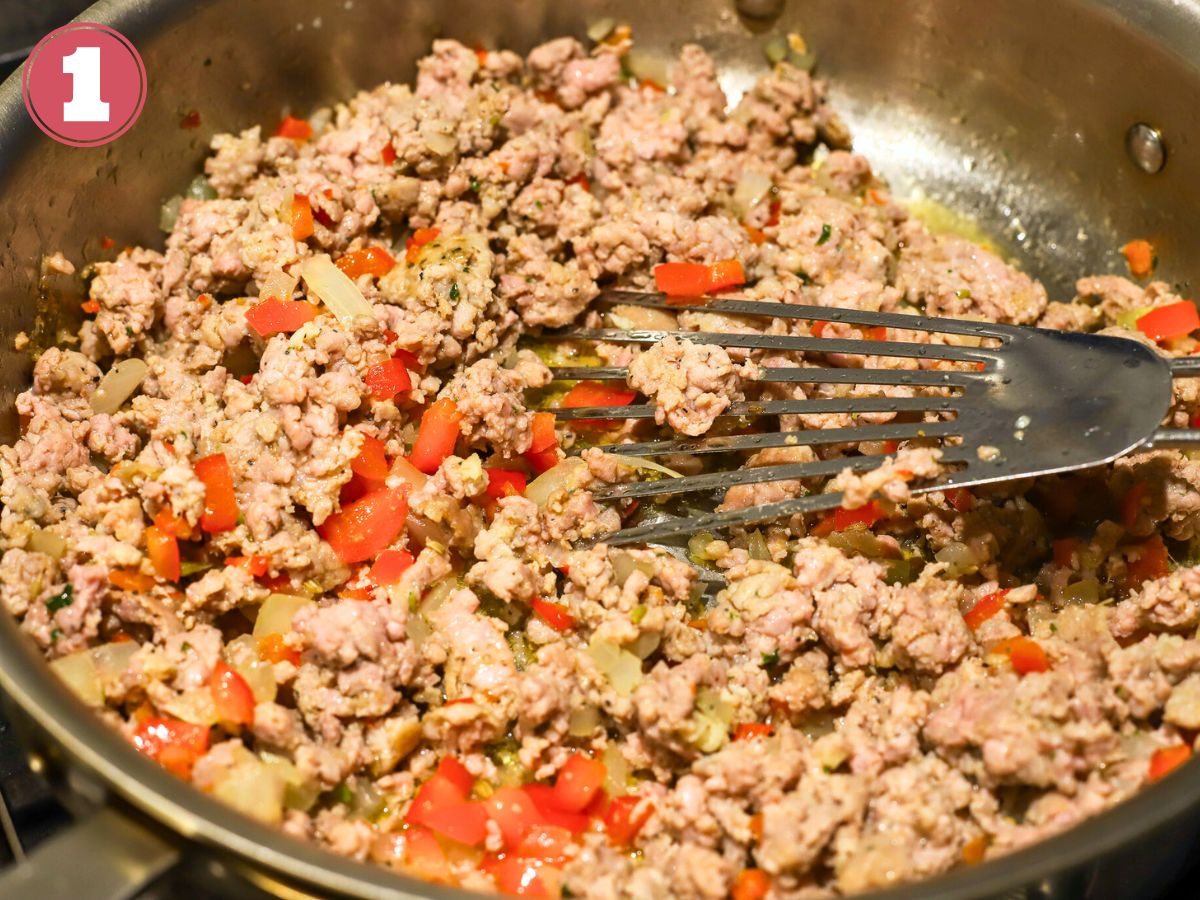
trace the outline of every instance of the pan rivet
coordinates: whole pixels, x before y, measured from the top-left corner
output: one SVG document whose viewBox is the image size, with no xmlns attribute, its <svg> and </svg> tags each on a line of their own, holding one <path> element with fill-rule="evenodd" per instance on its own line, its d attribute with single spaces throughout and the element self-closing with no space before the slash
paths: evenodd
<svg viewBox="0 0 1200 900">
<path fill-rule="evenodd" d="M 1157 129 L 1145 123 L 1137 123 L 1130 128 L 1126 136 L 1126 149 L 1134 163 L 1147 174 L 1157 174 L 1164 168 L 1166 161 L 1166 147 L 1161 132 Z"/>
</svg>

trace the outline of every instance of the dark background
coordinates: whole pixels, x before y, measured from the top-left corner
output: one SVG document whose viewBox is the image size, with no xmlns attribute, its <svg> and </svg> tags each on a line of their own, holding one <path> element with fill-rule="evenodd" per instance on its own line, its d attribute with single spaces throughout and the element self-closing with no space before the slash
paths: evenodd
<svg viewBox="0 0 1200 900">
<path fill-rule="evenodd" d="M 24 754 L 6 722 L 0 717 L 0 792 L 10 811 L 23 846 L 28 851 L 68 823 L 71 819 L 57 802 L 46 783 L 27 768 Z M 30 50 L 45 33 L 73 18 L 90 4 L 81 0 L 0 0 L 0 77 L 6 77 L 18 68 Z M 185 896 L 202 900 L 219 897 L 230 898 L 232 893 L 242 893 L 217 886 L 210 889 L 201 887 L 193 872 L 164 877 L 147 896 L 167 898 Z M 1197 848 L 1197 865 L 1184 880 L 1158 900 L 1194 900 L 1200 896 L 1200 848 Z M 0 864 L 7 864 L 12 860 L 11 851 L 0 841 Z"/>
</svg>

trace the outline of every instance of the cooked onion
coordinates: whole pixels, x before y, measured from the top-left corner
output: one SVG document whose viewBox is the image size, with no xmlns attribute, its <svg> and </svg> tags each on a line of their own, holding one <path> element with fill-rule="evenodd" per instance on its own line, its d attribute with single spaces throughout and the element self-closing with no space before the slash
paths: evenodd
<svg viewBox="0 0 1200 900">
<path fill-rule="evenodd" d="M 260 299 L 274 298 L 282 300 L 291 300 L 298 278 L 281 270 L 275 270 L 262 283 L 259 288 L 259 295 Z"/>
<path fill-rule="evenodd" d="M 588 704 L 571 710 L 568 720 L 568 733 L 574 737 L 588 737 L 592 735 L 600 723 L 600 712 L 596 706 Z"/>
<path fill-rule="evenodd" d="M 732 208 L 738 218 L 745 218 L 767 195 L 773 186 L 770 177 L 761 172 L 752 170 L 743 172 L 738 181 L 732 196 Z"/>
<path fill-rule="evenodd" d="M 215 725 L 218 719 L 211 691 L 206 687 L 187 691 L 177 696 L 156 704 L 164 712 L 189 723 L 208 726 Z"/>
<path fill-rule="evenodd" d="M 649 459 L 628 455 L 611 454 L 616 465 L 626 468 L 655 471 L 672 478 L 680 478 L 684 477 L 681 473 Z"/>
<path fill-rule="evenodd" d="M 430 120 L 422 125 L 420 129 L 421 136 L 427 147 L 440 156 L 448 156 L 457 148 L 457 140 L 454 134 L 454 126 L 449 122 L 442 120 Z"/>
<path fill-rule="evenodd" d="M 978 568 L 979 560 L 974 551 L 968 546 L 961 542 L 951 542 L 935 553 L 935 559 L 939 562 L 948 564 L 943 576 L 950 579 L 955 579 L 963 575 L 975 572 Z"/>
<path fill-rule="evenodd" d="M 403 483 L 408 484 L 414 492 L 422 489 L 428 481 L 428 476 L 419 470 L 403 457 L 399 455 L 393 463 L 388 476 L 396 478 Z"/>
<path fill-rule="evenodd" d="M 91 652 L 87 650 L 83 650 L 50 662 L 50 667 L 63 681 L 85 704 L 98 707 L 104 705 L 104 695 Z"/>
<path fill-rule="evenodd" d="M 212 200 L 217 198 L 218 194 L 204 175 L 199 174 L 190 182 L 186 190 L 186 195 L 188 198 L 201 200 Z"/>
<path fill-rule="evenodd" d="M 633 654 L 608 641 L 593 637 L 588 645 L 588 651 L 600 672 L 606 677 L 615 692 L 623 696 L 629 696 L 633 690 L 641 681 L 643 676 L 641 660 Z"/>
<path fill-rule="evenodd" d="M 586 30 L 587 37 L 594 42 L 598 43 L 602 41 L 612 33 L 616 26 L 616 22 L 614 18 L 610 17 L 603 17 L 593 22 Z"/>
<path fill-rule="evenodd" d="M 226 653 L 230 666 L 244 679 L 251 690 L 257 703 L 273 701 L 276 697 L 277 687 L 273 665 L 262 659 L 258 651 L 256 639 L 249 635 L 241 635 L 229 643 L 226 648 Z"/>
<path fill-rule="evenodd" d="M 625 58 L 628 69 L 638 81 L 651 81 L 663 87 L 667 87 L 670 83 L 671 79 L 669 62 L 665 57 L 654 55 L 634 49 L 629 51 Z"/>
<path fill-rule="evenodd" d="M 525 493 L 526 498 L 532 501 L 540 508 L 545 507 L 552 495 L 561 490 L 570 490 L 580 487 L 587 477 L 587 464 L 577 457 L 569 457 L 537 477 L 528 486 Z"/>
<path fill-rule="evenodd" d="M 373 317 L 372 307 L 352 280 L 335 265 L 327 254 L 321 253 L 305 259 L 301 266 L 301 275 L 309 291 L 325 303 L 340 321 L 348 322 L 359 316 Z"/>
<path fill-rule="evenodd" d="M 214 781 L 211 791 L 213 796 L 245 814 L 267 823 L 277 825 L 282 822 L 284 799 L 287 782 L 279 767 L 265 765 L 252 753 L 241 746 L 235 746 L 233 750 L 234 762 L 230 768 L 221 772 Z"/>
<path fill-rule="evenodd" d="M 1097 579 L 1088 578 L 1067 586 L 1062 591 L 1062 600 L 1068 604 L 1098 603 L 1100 599 L 1100 585 Z"/>
<path fill-rule="evenodd" d="M 66 549 L 66 542 L 64 538 L 53 532 L 39 528 L 35 528 L 30 532 L 29 547 L 31 551 L 44 554 L 56 560 L 61 559 Z"/>
<path fill-rule="evenodd" d="M 118 361 L 101 380 L 90 400 L 90 405 L 96 414 L 115 413 L 120 407 L 138 388 L 148 373 L 148 365 L 141 359 L 132 358 Z"/>
<path fill-rule="evenodd" d="M 606 768 L 606 775 L 604 783 L 604 789 L 609 796 L 621 796 L 628 793 L 629 766 L 618 745 L 614 743 L 609 743 L 601 756 Z"/>
<path fill-rule="evenodd" d="M 178 218 L 183 197 L 179 195 L 176 195 L 167 200 L 160 208 L 160 217 L 159 226 L 162 231 L 168 234 L 172 232 Z"/>
<path fill-rule="evenodd" d="M 284 805 L 288 808 L 306 811 L 314 805 L 320 794 L 319 787 L 305 778 L 291 761 L 285 757 L 263 752 L 261 756 L 261 762 L 266 769 L 278 775 L 285 782 Z"/>
<path fill-rule="evenodd" d="M 613 306 L 605 315 L 606 323 L 611 327 L 633 330 L 638 329 L 674 331 L 679 325 L 674 315 L 663 310 L 622 304 Z"/>
<path fill-rule="evenodd" d="M 299 610 L 313 602 L 310 598 L 280 593 L 273 593 L 261 604 L 252 634 L 256 639 L 271 634 L 288 634 L 292 629 L 292 622 L 295 615 Z"/>
<path fill-rule="evenodd" d="M 748 535 L 748 551 L 751 558 L 756 560 L 765 561 L 770 561 L 773 559 L 764 536 L 760 530 L 757 529 Z"/>
<path fill-rule="evenodd" d="M 637 560 L 627 553 L 617 552 L 612 555 L 611 559 L 614 572 L 614 580 L 619 586 L 623 586 L 633 572 L 640 570 L 650 577 L 654 576 L 654 567 L 649 563 Z"/>
<path fill-rule="evenodd" d="M 134 641 L 122 641 L 103 644 L 92 649 L 91 652 L 97 675 L 103 688 L 107 691 L 110 686 L 115 686 L 125 673 L 134 654 L 140 649 L 140 645 Z"/>
<path fill-rule="evenodd" d="M 628 646 L 628 650 L 634 655 L 643 660 L 647 658 L 657 649 L 661 642 L 661 634 L 657 632 L 648 631 L 640 634 L 636 640 Z"/>
</svg>

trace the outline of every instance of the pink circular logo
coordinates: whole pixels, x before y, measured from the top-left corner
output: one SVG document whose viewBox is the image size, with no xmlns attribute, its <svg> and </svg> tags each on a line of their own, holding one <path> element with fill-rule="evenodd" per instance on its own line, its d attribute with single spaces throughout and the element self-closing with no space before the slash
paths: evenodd
<svg viewBox="0 0 1200 900">
<path fill-rule="evenodd" d="M 72 23 L 50 32 L 33 49 L 23 68 L 22 91 L 27 110 L 39 128 L 54 140 L 70 146 L 93 147 L 112 141 L 127 131 L 140 115 L 145 101 L 147 85 L 146 71 L 139 53 L 127 38 L 113 29 L 96 23 Z"/>
</svg>

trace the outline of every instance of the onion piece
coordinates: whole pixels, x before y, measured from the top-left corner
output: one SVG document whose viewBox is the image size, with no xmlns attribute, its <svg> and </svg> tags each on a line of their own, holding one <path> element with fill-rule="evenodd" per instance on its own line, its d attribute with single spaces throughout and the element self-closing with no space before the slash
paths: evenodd
<svg viewBox="0 0 1200 900">
<path fill-rule="evenodd" d="M 233 765 L 219 774 L 214 780 L 210 793 L 215 797 L 238 811 L 269 824 L 278 825 L 283 819 L 284 797 L 287 783 L 280 767 L 266 765 L 247 749 L 239 745 L 232 748 L 234 759 Z"/>
<path fill-rule="evenodd" d="M 322 253 L 306 258 L 301 265 L 301 275 L 309 291 L 325 303 L 341 322 L 347 323 L 360 316 L 373 317 L 372 307 L 352 280 L 335 265 L 327 254 Z"/>
<path fill-rule="evenodd" d="M 609 454 L 615 465 L 627 468 L 654 471 L 672 478 L 680 478 L 684 477 L 681 473 L 649 459 L 629 455 Z"/>
<path fill-rule="evenodd" d="M 652 631 L 641 632 L 638 638 L 628 645 L 628 651 L 642 660 L 644 660 L 657 650 L 661 642 L 661 633 Z"/>
<path fill-rule="evenodd" d="M 1091 604 L 1098 603 L 1100 599 L 1100 585 L 1097 579 L 1091 578 L 1078 581 L 1065 587 L 1062 591 L 1061 600 L 1067 604 Z"/>
<path fill-rule="evenodd" d="M 945 563 L 947 567 L 943 575 L 950 580 L 977 571 L 979 563 L 978 555 L 967 545 L 958 541 L 949 543 L 935 554 L 935 559 L 941 563 Z"/>
<path fill-rule="evenodd" d="M 389 478 L 394 478 L 410 486 L 413 492 L 419 491 L 425 487 L 429 476 L 419 470 L 403 457 L 397 457 L 390 468 Z M 391 483 L 393 487 L 398 485 Z"/>
<path fill-rule="evenodd" d="M 138 388 L 148 373 L 148 365 L 141 359 L 132 358 L 118 361 L 103 377 L 90 399 L 91 409 L 98 414 L 110 414 L 116 412 L 120 407 Z"/>
<path fill-rule="evenodd" d="M 614 305 L 605 315 L 606 323 L 611 327 L 633 330 L 637 329 L 675 331 L 678 327 L 678 322 L 674 315 L 663 310 L 634 306 L 626 304 Z"/>
<path fill-rule="evenodd" d="M 624 795 L 628 793 L 629 765 L 618 745 L 614 743 L 608 743 L 603 752 L 602 759 L 606 768 L 606 776 L 603 786 L 606 793 L 611 797 Z"/>
<path fill-rule="evenodd" d="M 595 706 L 589 704 L 571 709 L 568 720 L 568 733 L 574 737 L 590 737 L 599 725 L 601 719 L 599 709 Z"/>
<path fill-rule="evenodd" d="M 273 701 L 276 697 L 277 687 L 273 664 L 262 659 L 258 651 L 257 642 L 251 635 L 242 635 L 229 642 L 226 648 L 226 656 L 231 667 L 244 679 L 251 690 L 257 703 Z"/>
<path fill-rule="evenodd" d="M 544 508 L 553 494 L 561 490 L 574 490 L 582 486 L 589 477 L 587 463 L 578 457 L 569 457 L 540 475 L 527 486 L 525 496 L 540 508 Z"/>
<path fill-rule="evenodd" d="M 30 551 L 42 553 L 58 561 L 66 552 L 66 542 L 63 537 L 45 529 L 35 528 L 30 532 L 29 541 Z"/>
<path fill-rule="evenodd" d="M 625 58 L 628 69 L 639 82 L 651 81 L 665 88 L 671 84 L 671 70 L 670 63 L 667 58 L 634 49 L 629 51 Z"/>
<path fill-rule="evenodd" d="M 320 791 L 317 785 L 307 780 L 290 760 L 285 757 L 263 752 L 260 756 L 262 764 L 266 769 L 275 773 L 285 781 L 284 807 L 306 811 L 313 806 L 319 797 Z"/>
<path fill-rule="evenodd" d="M 254 624 L 253 635 L 256 639 L 272 634 L 288 634 L 292 629 L 292 622 L 295 615 L 299 610 L 313 602 L 310 598 L 280 593 L 271 593 L 261 606 Z"/>
<path fill-rule="evenodd" d="M 168 234 L 172 232 L 178 219 L 183 198 L 181 195 L 175 195 L 162 204 L 160 211 L 160 215 L 159 226 L 162 231 Z"/>
<path fill-rule="evenodd" d="M 211 691 L 206 687 L 189 690 L 177 696 L 156 704 L 163 712 L 189 723 L 207 726 L 217 725 L 218 718 Z"/>
<path fill-rule="evenodd" d="M 106 692 L 117 685 L 128 668 L 130 661 L 141 645 L 135 641 L 122 641 L 103 644 L 92 649 L 91 652 L 97 675 L 102 687 Z"/>
<path fill-rule="evenodd" d="M 642 662 L 638 657 L 610 642 L 593 636 L 588 646 L 588 651 L 598 669 L 605 677 L 616 692 L 622 696 L 629 696 L 643 678 Z"/>
<path fill-rule="evenodd" d="M 217 191 L 212 186 L 204 174 L 199 174 L 189 183 L 185 193 L 187 198 L 201 200 L 212 200 L 218 197 Z"/>
<path fill-rule="evenodd" d="M 629 554 L 622 552 L 612 553 L 611 560 L 614 573 L 614 580 L 618 586 L 623 586 L 634 571 L 640 570 L 649 577 L 653 577 L 655 573 L 653 565 L 645 561 L 638 560 Z"/>
<path fill-rule="evenodd" d="M 596 43 L 600 43 L 612 33 L 616 26 L 616 20 L 612 17 L 603 17 L 590 24 L 586 30 L 586 34 L 589 39 Z"/>
<path fill-rule="evenodd" d="M 264 300 L 271 298 L 283 300 L 291 300 L 298 280 L 296 276 L 288 274 L 282 270 L 276 270 L 266 277 L 259 288 L 259 298 Z"/>
<path fill-rule="evenodd" d="M 457 140 L 454 134 L 454 127 L 452 123 L 442 120 L 429 120 L 422 125 L 419 130 L 422 138 L 427 147 L 439 156 L 449 156 L 457 147 Z"/>
<path fill-rule="evenodd" d="M 734 212 L 738 218 L 743 219 L 767 196 L 773 185 L 772 180 L 762 172 L 752 170 L 744 172 L 740 176 L 732 196 L 731 204 Z"/>
<path fill-rule="evenodd" d="M 83 650 L 50 662 L 50 667 L 56 674 L 79 699 L 89 706 L 98 707 L 104 705 L 104 695 L 97 671 L 90 650 Z"/>
</svg>

